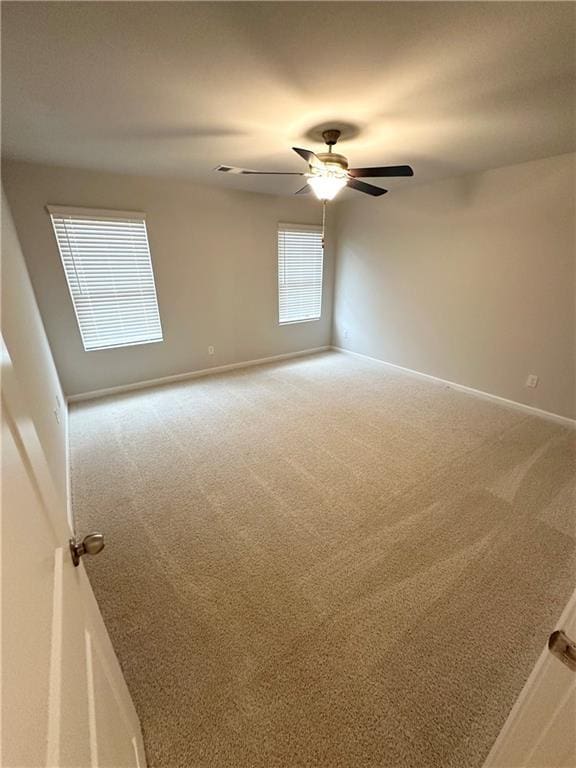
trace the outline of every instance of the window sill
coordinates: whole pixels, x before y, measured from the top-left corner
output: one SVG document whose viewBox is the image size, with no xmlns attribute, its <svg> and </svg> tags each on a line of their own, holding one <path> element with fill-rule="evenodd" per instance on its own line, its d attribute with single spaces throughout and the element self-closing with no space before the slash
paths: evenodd
<svg viewBox="0 0 576 768">
<path fill-rule="evenodd" d="M 279 321 L 278 324 L 280 326 L 300 324 L 305 323 L 318 322 L 322 317 L 318 317 L 316 318 L 310 318 L 298 320 L 286 321 L 283 322 Z"/>
</svg>

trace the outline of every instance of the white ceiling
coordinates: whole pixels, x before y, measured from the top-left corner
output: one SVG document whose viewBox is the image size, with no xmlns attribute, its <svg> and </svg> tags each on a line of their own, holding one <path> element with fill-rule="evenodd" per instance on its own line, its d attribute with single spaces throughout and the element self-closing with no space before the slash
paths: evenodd
<svg viewBox="0 0 576 768">
<path fill-rule="evenodd" d="M 353 124 L 358 135 L 338 146 L 354 166 L 411 163 L 417 176 L 414 180 L 386 180 L 387 188 L 569 152 L 575 148 L 575 4 L 570 2 L 422 2 L 198 2 L 45 2 L 2 3 L 2 74 L 3 154 L 31 161 L 143 174 L 179 175 L 218 185 L 289 195 L 302 184 L 292 177 L 242 177 L 215 173 L 212 169 L 220 163 L 270 170 L 305 171 L 304 164 L 289 148 L 294 145 L 321 151 L 321 145 L 306 135 L 316 126 L 332 122 Z"/>
</svg>

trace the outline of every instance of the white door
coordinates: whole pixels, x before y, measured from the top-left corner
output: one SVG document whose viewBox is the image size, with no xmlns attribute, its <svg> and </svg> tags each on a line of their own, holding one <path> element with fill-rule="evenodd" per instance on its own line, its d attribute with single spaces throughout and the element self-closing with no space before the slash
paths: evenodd
<svg viewBox="0 0 576 768">
<path fill-rule="evenodd" d="M 484 768 L 574 768 L 576 764 L 576 671 L 570 668 L 553 655 L 546 646 L 509 716 L 485 763 Z M 564 631 L 569 638 L 576 642 L 576 591 L 565 609 L 556 628 Z"/>
<path fill-rule="evenodd" d="M 2 342 L 2 690 L 2 718 L 1 763 L 5 768 L 74 767 L 144 768 L 145 760 L 139 722 L 82 564 L 74 568 L 67 543 L 71 535 L 64 505 L 56 493 L 39 440 L 6 348 Z"/>
</svg>

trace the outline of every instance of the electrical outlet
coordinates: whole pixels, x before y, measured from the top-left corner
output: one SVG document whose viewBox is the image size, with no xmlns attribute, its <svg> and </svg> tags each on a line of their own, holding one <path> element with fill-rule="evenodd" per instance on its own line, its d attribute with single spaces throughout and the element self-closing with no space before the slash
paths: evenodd
<svg viewBox="0 0 576 768">
<path fill-rule="evenodd" d="M 345 328 L 343 332 L 343 336 L 346 340 L 347 339 L 350 337 L 350 333 L 349 329 Z"/>
<path fill-rule="evenodd" d="M 209 347 L 208 345 L 208 354 L 210 355 L 214 355 L 215 351 L 215 350 L 214 346 L 210 345 Z"/>
<path fill-rule="evenodd" d="M 525 386 L 529 388 L 536 388 L 539 380 L 537 375 L 533 374 L 529 374 L 526 380 Z"/>
</svg>

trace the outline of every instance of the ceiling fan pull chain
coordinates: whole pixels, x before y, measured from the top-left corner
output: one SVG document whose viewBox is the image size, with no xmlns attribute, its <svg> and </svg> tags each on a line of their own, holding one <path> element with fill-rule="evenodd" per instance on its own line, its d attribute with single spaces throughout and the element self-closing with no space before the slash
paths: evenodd
<svg viewBox="0 0 576 768">
<path fill-rule="evenodd" d="M 323 199 L 322 204 L 322 247 L 324 251 L 325 241 L 325 233 L 326 211 L 326 207 L 327 201 Z"/>
</svg>

